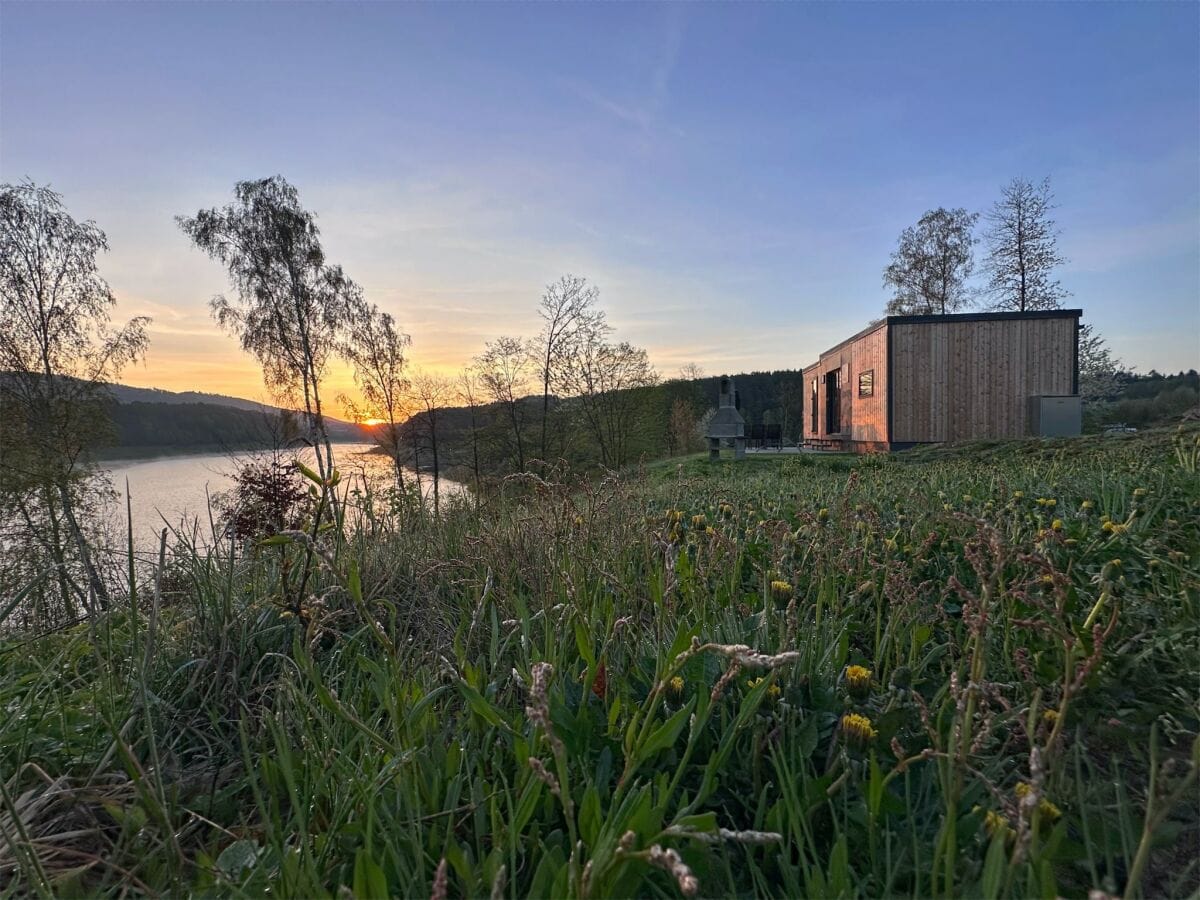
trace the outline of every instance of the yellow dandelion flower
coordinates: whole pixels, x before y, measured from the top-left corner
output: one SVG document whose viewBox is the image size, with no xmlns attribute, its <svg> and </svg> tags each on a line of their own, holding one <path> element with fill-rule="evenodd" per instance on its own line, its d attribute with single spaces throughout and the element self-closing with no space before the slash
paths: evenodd
<svg viewBox="0 0 1200 900">
<path fill-rule="evenodd" d="M 860 747 L 865 747 L 878 735 L 872 723 L 868 717 L 855 713 L 848 713 L 843 716 L 840 723 L 842 733 L 848 742 Z"/>
<path fill-rule="evenodd" d="M 781 580 L 774 580 L 770 582 L 770 591 L 773 597 L 777 599 L 786 599 L 792 596 L 793 588 L 789 582 Z"/>
<path fill-rule="evenodd" d="M 1024 496 L 1024 492 L 1020 490 L 1015 490 L 1012 495 L 1014 499 L 1022 499 Z"/>
<path fill-rule="evenodd" d="M 1054 709 L 1045 709 L 1041 716 L 1042 720 L 1051 725 L 1055 724 L 1059 717 L 1058 711 Z"/>
<path fill-rule="evenodd" d="M 692 516 L 691 521 L 692 526 L 698 529 L 704 527 L 706 524 L 706 518 L 704 514 L 700 514 Z"/>
<path fill-rule="evenodd" d="M 1052 521 L 1052 530 L 1058 531 L 1062 530 L 1064 526 L 1064 523 L 1062 519 L 1057 518 Z"/>
<path fill-rule="evenodd" d="M 845 669 L 845 677 L 846 683 L 851 694 L 859 698 L 865 697 L 870 691 L 872 671 L 865 667 L 858 665 L 851 665 Z"/>
<path fill-rule="evenodd" d="M 781 689 L 777 684 L 773 683 L 767 687 L 766 692 L 767 696 L 772 699 L 778 698 L 781 694 Z M 764 682 L 765 677 L 760 677 L 749 680 L 747 684 L 752 689 L 756 688 Z"/>
<path fill-rule="evenodd" d="M 1003 835 L 1006 839 L 1013 837 L 1014 833 L 1010 826 L 1007 818 L 1003 815 L 993 810 L 988 810 L 985 816 L 983 824 L 988 836 L 994 838 L 998 835 Z"/>
<path fill-rule="evenodd" d="M 1094 508 L 1094 502 L 1091 500 L 1084 500 L 1081 504 L 1081 508 L 1085 510 L 1090 510 Z"/>
<path fill-rule="evenodd" d="M 1133 497 L 1143 497 L 1148 493 L 1147 489 L 1139 487 L 1133 491 Z"/>
<path fill-rule="evenodd" d="M 1052 822 L 1061 817 L 1061 810 L 1053 803 L 1044 797 L 1039 800 L 1038 809 L 1046 820 Z M 1018 799 L 1023 800 L 1032 793 L 1032 786 L 1026 782 L 1019 782 L 1014 789 L 1014 793 Z"/>
<path fill-rule="evenodd" d="M 677 695 L 682 693 L 684 686 L 684 681 L 681 676 L 673 676 L 668 683 L 668 686 L 672 694 Z"/>
<path fill-rule="evenodd" d="M 711 536 L 715 534 L 715 529 L 711 526 L 706 526 L 705 531 L 705 535 Z"/>
<path fill-rule="evenodd" d="M 1115 532 L 1117 526 L 1113 522 L 1109 520 L 1105 520 L 1102 525 L 1102 530 L 1107 533 L 1111 533 Z"/>
<path fill-rule="evenodd" d="M 962 494 L 962 502 L 967 503 L 972 503 L 973 499 L 972 495 L 968 494 Z"/>
<path fill-rule="evenodd" d="M 818 512 L 817 517 L 819 521 L 823 522 L 828 520 L 829 516 L 829 512 L 827 508 L 821 508 Z"/>
</svg>

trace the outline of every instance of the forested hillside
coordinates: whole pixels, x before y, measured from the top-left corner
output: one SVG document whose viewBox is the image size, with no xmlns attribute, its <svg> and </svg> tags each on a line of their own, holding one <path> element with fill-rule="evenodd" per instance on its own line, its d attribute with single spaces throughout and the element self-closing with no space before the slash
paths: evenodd
<svg viewBox="0 0 1200 900">
<path fill-rule="evenodd" d="M 717 406 L 719 376 L 691 379 L 675 379 L 654 385 L 613 392 L 600 398 L 551 398 L 546 415 L 548 436 L 546 463 L 564 462 L 579 469 L 603 466 L 611 468 L 701 450 L 705 416 Z M 542 399 L 530 396 L 509 404 L 495 403 L 443 408 L 416 414 L 401 427 L 401 455 L 406 463 L 426 469 L 436 467 L 484 477 L 518 471 L 517 458 L 534 446 L 541 429 Z M 786 442 L 799 439 L 803 413 L 800 371 L 784 370 L 733 375 L 743 416 L 748 424 L 781 424 Z"/>
</svg>

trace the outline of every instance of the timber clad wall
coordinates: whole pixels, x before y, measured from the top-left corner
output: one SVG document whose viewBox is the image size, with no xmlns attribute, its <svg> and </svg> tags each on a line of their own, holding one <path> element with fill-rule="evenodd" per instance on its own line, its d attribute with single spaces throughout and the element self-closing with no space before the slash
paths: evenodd
<svg viewBox="0 0 1200 900">
<path fill-rule="evenodd" d="M 938 442 L 1028 435 L 1028 397 L 1039 395 L 1070 395 L 1075 393 L 1075 317 L 906 324 L 899 322 L 890 325 L 893 360 L 893 412 L 891 441 L 896 442 Z"/>
<path fill-rule="evenodd" d="M 819 363 L 804 371 L 805 404 L 810 404 L 813 396 L 812 381 L 817 381 L 817 432 L 812 432 L 812 409 L 806 406 L 804 433 L 806 437 L 829 436 L 826 431 L 826 386 L 822 378 L 835 370 L 839 373 L 841 429 L 835 434 L 846 440 L 872 442 L 887 442 L 887 328 L 883 323 L 873 330 L 855 337 L 822 355 Z M 859 398 L 859 376 L 867 372 L 872 372 L 872 395 Z"/>
<path fill-rule="evenodd" d="M 902 444 L 1027 436 L 1028 398 L 1041 395 L 1074 395 L 1077 391 L 1077 327 L 1081 310 L 1060 310 L 1051 312 L 974 314 L 941 316 L 890 317 L 822 354 L 818 363 L 804 370 L 804 438 L 840 440 L 859 450 Z M 827 381 L 831 372 L 838 372 L 840 429 L 828 432 Z M 870 396 L 859 396 L 860 375 L 872 372 Z"/>
</svg>

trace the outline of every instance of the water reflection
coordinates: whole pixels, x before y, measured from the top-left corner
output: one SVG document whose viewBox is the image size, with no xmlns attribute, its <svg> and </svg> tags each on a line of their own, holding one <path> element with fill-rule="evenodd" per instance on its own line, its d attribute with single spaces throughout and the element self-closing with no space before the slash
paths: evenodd
<svg viewBox="0 0 1200 900">
<path fill-rule="evenodd" d="M 195 521 L 199 520 L 198 537 L 205 542 L 211 539 L 209 511 L 211 499 L 234 486 L 234 474 L 241 464 L 256 456 L 251 451 L 237 454 L 217 453 L 176 456 L 145 460 L 117 460 L 103 463 L 117 496 L 107 515 L 114 534 L 125 534 L 127 499 L 132 523 L 135 547 L 141 552 L 155 549 L 163 524 L 175 527 L 185 524 L 190 534 Z M 364 479 L 374 487 L 386 487 L 395 483 L 392 462 L 383 454 L 370 452 L 375 446 L 369 443 L 333 444 L 335 464 L 343 479 Z M 466 487 L 443 477 L 440 482 L 440 495 L 444 499 L 464 492 Z M 315 468 L 312 450 L 304 449 L 291 456 Z M 432 494 L 432 478 L 423 473 L 422 488 L 427 500 Z"/>
</svg>

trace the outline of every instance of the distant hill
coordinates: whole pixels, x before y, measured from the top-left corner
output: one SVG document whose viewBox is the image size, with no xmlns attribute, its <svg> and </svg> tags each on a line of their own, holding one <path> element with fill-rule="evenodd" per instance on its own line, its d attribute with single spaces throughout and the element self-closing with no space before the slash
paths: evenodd
<svg viewBox="0 0 1200 900">
<path fill-rule="evenodd" d="M 193 391 L 176 392 L 155 388 L 143 388 L 117 384 L 109 384 L 108 391 L 118 403 L 207 404 L 222 406 L 255 412 L 274 412 L 276 407 L 254 401 L 224 395 Z"/>
<path fill-rule="evenodd" d="M 103 451 L 103 455 L 160 453 L 254 448 L 271 445 L 277 438 L 280 408 L 240 398 L 200 392 L 178 392 L 113 384 L 107 388 L 114 401 L 109 411 L 114 425 L 115 444 Z M 327 417 L 326 421 L 331 439 L 339 442 L 368 440 L 363 428 L 354 423 Z"/>
</svg>

